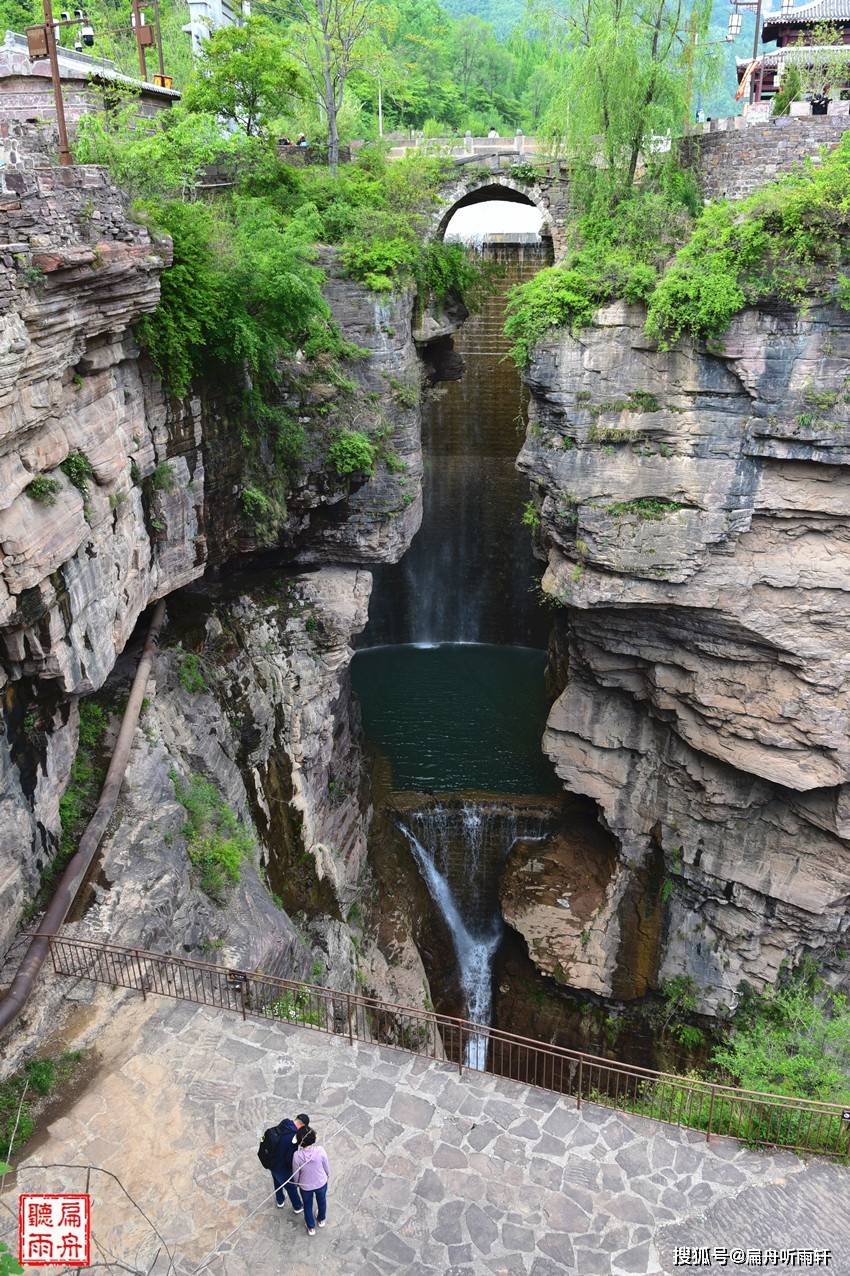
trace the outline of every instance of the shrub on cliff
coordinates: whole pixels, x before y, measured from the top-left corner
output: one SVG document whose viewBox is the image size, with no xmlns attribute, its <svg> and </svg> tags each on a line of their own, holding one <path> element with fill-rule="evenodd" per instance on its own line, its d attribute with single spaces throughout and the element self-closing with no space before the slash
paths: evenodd
<svg viewBox="0 0 850 1276">
<path fill-rule="evenodd" d="M 138 323 L 138 335 L 160 371 L 170 391 L 179 397 L 187 393 L 192 376 L 202 371 L 248 370 L 252 377 L 275 379 L 277 358 L 330 330 L 330 311 L 321 293 L 322 272 L 311 263 L 316 222 L 308 208 L 288 218 L 267 202 L 251 196 L 236 196 L 212 206 L 205 204 L 147 200 L 141 207 L 151 223 L 173 237 L 174 265 L 162 274 L 160 307 Z"/>
<path fill-rule="evenodd" d="M 586 212 L 579 218 L 574 231 L 574 246 L 561 264 L 540 272 L 510 293 L 505 331 L 515 341 L 511 352 L 520 368 L 528 363 L 533 347 L 553 327 L 568 327 L 575 332 L 590 323 L 595 309 L 611 300 L 645 301 L 650 295 L 665 260 L 687 232 L 696 197 L 693 181 L 667 164 L 648 180 L 646 186 L 612 207 L 604 186 L 591 198 Z"/>
<path fill-rule="evenodd" d="M 742 1087 L 756 1091 L 841 1103 L 850 1102 L 850 1006 L 846 997 L 829 989 L 813 970 L 805 966 L 783 986 L 745 998 L 736 1018 L 728 1043 L 715 1050 L 711 1060 Z"/>
<path fill-rule="evenodd" d="M 356 473 L 361 473 L 372 476 L 377 456 L 376 448 L 367 435 L 355 430 L 342 430 L 334 438 L 328 450 L 328 458 L 338 474 L 343 477 Z"/>
<path fill-rule="evenodd" d="M 832 295 L 841 306 L 850 307 L 850 294 L 843 270 L 850 259 L 850 134 L 818 164 L 809 162 L 736 204 L 719 200 L 702 209 L 691 225 L 696 208 L 684 174 L 676 173 L 657 190 L 645 189 L 618 204 L 586 213 L 577 223 L 576 245 L 561 264 L 539 274 L 511 294 L 506 331 L 514 340 L 513 355 L 522 367 L 529 361 L 533 347 L 550 328 L 566 326 L 576 330 L 589 324 L 597 307 L 613 299 L 647 302 L 647 334 L 665 349 L 680 338 L 719 339 L 734 316 L 746 306 L 763 302 L 800 306 L 809 298 Z"/>
<path fill-rule="evenodd" d="M 200 775 L 194 773 L 185 785 L 172 773 L 175 795 L 188 814 L 184 830 L 190 862 L 199 872 L 201 888 L 218 904 L 223 904 L 229 887 L 240 880 L 242 861 L 251 854 L 254 847 L 253 839 L 224 800 L 215 785 Z"/>
<path fill-rule="evenodd" d="M 709 205 L 701 214 L 690 237 L 653 291 L 648 308 L 647 332 L 665 348 L 682 336 L 707 339 L 721 337 L 734 315 L 747 305 L 769 300 L 796 306 L 811 296 L 824 296 L 834 287 L 838 269 L 849 260 L 848 235 L 850 228 L 850 135 L 845 135 L 840 145 L 817 165 L 807 161 L 798 171 L 776 181 L 738 203 L 719 202 Z"/>
</svg>

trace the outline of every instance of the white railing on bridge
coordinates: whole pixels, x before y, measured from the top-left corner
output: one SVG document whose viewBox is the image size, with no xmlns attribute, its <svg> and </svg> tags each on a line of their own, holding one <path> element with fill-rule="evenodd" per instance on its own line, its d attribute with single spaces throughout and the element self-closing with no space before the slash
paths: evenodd
<svg viewBox="0 0 850 1276">
<path fill-rule="evenodd" d="M 399 159 L 412 152 L 429 153 L 457 158 L 490 157 L 501 154 L 517 157 L 531 157 L 540 153 L 540 144 L 536 138 L 524 135 L 520 130 L 512 137 L 475 137 L 469 132 L 463 135 L 426 138 L 423 133 L 416 133 L 410 139 L 396 140 L 389 152 L 389 159 Z"/>
</svg>

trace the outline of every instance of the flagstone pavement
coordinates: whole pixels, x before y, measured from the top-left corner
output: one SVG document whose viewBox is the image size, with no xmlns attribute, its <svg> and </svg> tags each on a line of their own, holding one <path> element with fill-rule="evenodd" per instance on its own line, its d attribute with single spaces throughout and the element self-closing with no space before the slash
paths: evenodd
<svg viewBox="0 0 850 1276">
<path fill-rule="evenodd" d="M 94 1257 L 104 1271 L 207 1273 L 211 1276 L 391 1276 L 562 1276 L 654 1276 L 691 1271 L 749 1270 L 760 1262 L 684 1264 L 678 1248 L 714 1250 L 831 1250 L 830 1272 L 850 1276 L 850 1168 L 829 1162 L 747 1150 L 729 1139 L 706 1142 L 704 1136 L 587 1104 L 578 1112 L 572 1101 L 515 1083 L 428 1062 L 385 1048 L 349 1045 L 345 1039 L 150 998 L 118 1003 L 88 1084 L 33 1148 L 1 1202 L 14 1207 L 17 1190 L 82 1190 L 87 1183 L 93 1194 Z M 271 1181 L 255 1156 L 262 1129 L 301 1110 L 308 1111 L 331 1160 L 328 1226 L 311 1239 L 289 1207 L 278 1211 L 270 1197 Z M 0 1211 L 0 1238 L 14 1240 L 9 1208 Z M 37 1168 L 57 1164 L 109 1170 L 121 1184 L 99 1171 Z M 793 1270 L 791 1261 L 770 1266 L 775 1273 Z"/>
</svg>

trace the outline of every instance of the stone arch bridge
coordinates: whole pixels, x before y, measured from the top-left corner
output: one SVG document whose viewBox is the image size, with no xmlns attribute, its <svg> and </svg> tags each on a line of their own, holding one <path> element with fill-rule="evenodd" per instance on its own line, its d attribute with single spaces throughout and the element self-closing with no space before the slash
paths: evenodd
<svg viewBox="0 0 850 1276">
<path fill-rule="evenodd" d="M 398 158 L 414 149 L 451 155 L 456 175 L 442 188 L 440 209 L 434 219 L 432 235 L 441 237 L 456 209 L 496 198 L 536 206 L 543 214 L 543 234 L 552 236 L 555 261 L 564 256 L 569 212 L 568 180 L 564 164 L 544 156 L 536 139 L 519 136 L 512 145 L 510 140 L 466 138 L 462 147 L 455 147 L 448 138 L 395 147 L 389 157 Z M 777 177 L 796 168 L 806 157 L 817 157 L 825 150 L 831 150 L 850 126 L 850 117 L 834 116 L 801 118 L 783 117 L 747 125 L 742 118 L 718 120 L 678 142 L 681 161 L 698 175 L 705 199 L 741 199 Z"/>
<path fill-rule="evenodd" d="M 533 166 L 534 177 L 530 177 L 531 167 L 519 162 L 514 152 L 510 166 L 503 166 L 501 154 L 495 153 L 488 163 L 482 163 L 482 156 L 475 156 L 475 163 L 457 163 L 457 176 L 443 187 L 440 194 L 440 207 L 434 219 L 432 233 L 435 238 L 442 238 L 453 215 L 460 209 L 484 202 L 499 201 L 524 204 L 538 209 L 542 215 L 541 235 L 552 239 L 554 261 L 558 260 L 566 250 L 566 227 L 569 210 L 568 183 L 566 174 L 556 160 Z"/>
</svg>

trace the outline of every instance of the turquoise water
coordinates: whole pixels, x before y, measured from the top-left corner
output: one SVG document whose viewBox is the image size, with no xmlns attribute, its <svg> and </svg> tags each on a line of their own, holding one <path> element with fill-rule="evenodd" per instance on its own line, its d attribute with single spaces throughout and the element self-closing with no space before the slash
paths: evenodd
<svg viewBox="0 0 850 1276">
<path fill-rule="evenodd" d="M 361 703 L 364 727 L 368 741 L 390 760 L 393 789 L 447 792 L 474 789 L 508 793 L 545 794 L 560 791 L 555 772 L 541 751 L 541 739 L 549 707 L 544 682 L 546 652 L 527 648 L 474 645 L 445 644 L 428 648 L 406 645 L 374 648 L 356 653 L 352 665 L 352 681 Z"/>
</svg>

